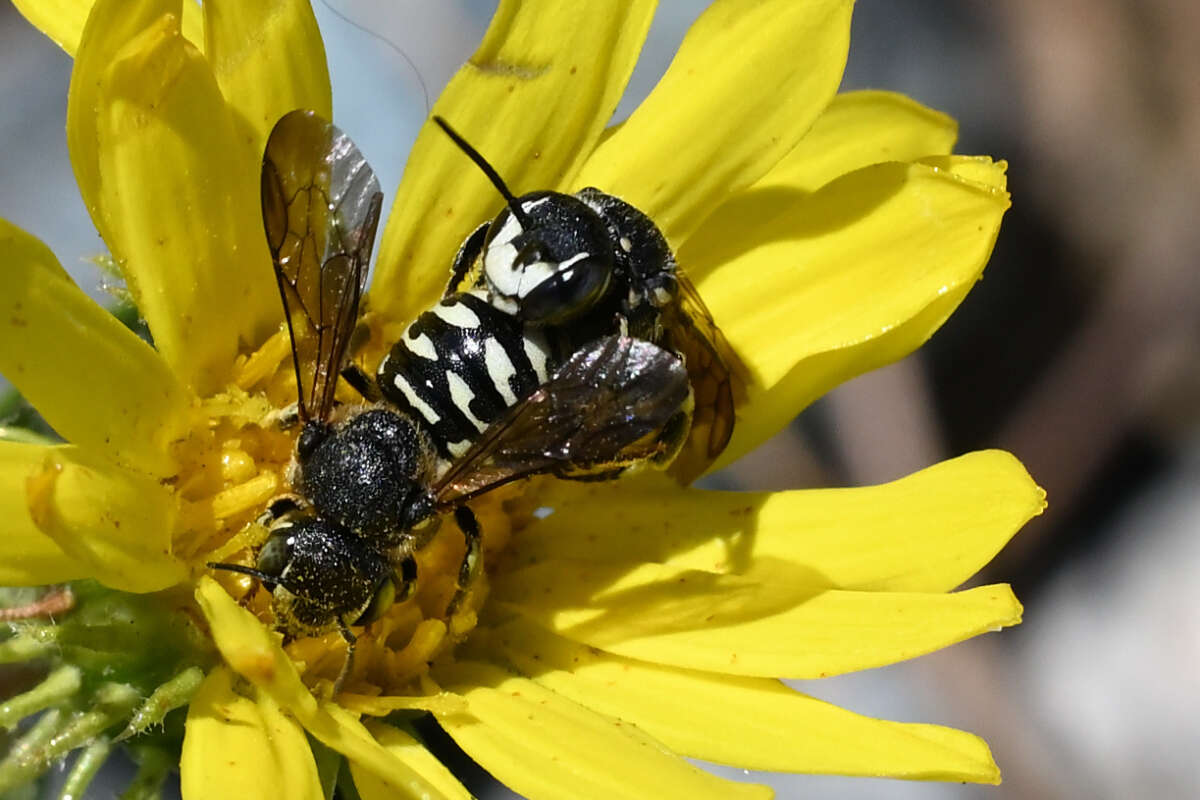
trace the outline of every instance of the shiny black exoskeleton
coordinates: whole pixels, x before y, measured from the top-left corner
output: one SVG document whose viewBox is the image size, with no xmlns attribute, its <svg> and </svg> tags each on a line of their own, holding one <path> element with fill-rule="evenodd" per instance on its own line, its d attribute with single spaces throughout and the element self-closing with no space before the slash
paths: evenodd
<svg viewBox="0 0 1200 800">
<path fill-rule="evenodd" d="M 693 394 L 691 418 L 665 434 L 668 446 L 661 459 L 681 483 L 689 483 L 705 471 L 722 452 L 732 436 L 736 398 L 747 375 L 687 276 L 679 270 L 667 239 L 649 216 L 626 201 L 592 187 L 570 194 L 541 190 L 515 197 L 489 162 L 442 119 L 433 119 L 486 175 L 507 203 L 493 220 L 481 224 L 467 237 L 455 258 L 448 293 L 477 294 L 499 310 L 521 320 L 542 335 L 551 360 L 559 360 L 603 336 L 620 333 L 659 345 L 683 357 Z"/>
<path fill-rule="evenodd" d="M 662 312 L 676 296 L 676 264 L 669 246 L 654 222 L 632 205 L 594 188 L 586 188 L 574 195 L 541 191 L 517 197 L 493 221 L 480 225 L 463 244 L 454 261 L 452 285 L 468 280 L 473 269 L 479 273 L 474 285 L 495 306 L 543 330 L 555 356 L 561 358 L 593 340 L 613 332 L 616 319 L 621 321 L 627 335 L 657 343 L 663 339 Z"/>
</svg>

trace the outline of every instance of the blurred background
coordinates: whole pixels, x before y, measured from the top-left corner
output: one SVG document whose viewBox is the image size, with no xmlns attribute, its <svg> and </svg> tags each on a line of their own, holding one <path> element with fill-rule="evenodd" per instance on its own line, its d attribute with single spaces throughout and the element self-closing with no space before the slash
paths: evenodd
<svg viewBox="0 0 1200 800">
<path fill-rule="evenodd" d="M 1012 203 L 985 276 L 942 330 L 914 357 L 846 384 L 813 406 L 774 442 L 713 480 L 721 488 L 789 488 L 880 483 L 970 450 L 997 446 L 1015 452 L 1049 493 L 1050 509 L 1023 530 L 980 579 L 1012 582 L 1026 607 L 1024 625 L 894 667 L 805 684 L 803 690 L 866 714 L 907 721 L 936 722 L 975 731 L 989 742 L 1005 776 L 999 788 L 789 775 L 751 776 L 775 785 L 780 797 L 889 798 L 1056 798 L 1195 797 L 1200 788 L 1200 518 L 1200 271 L 1200 5 L 1190 0 L 1010 0 L 1006 1 L 859 0 L 844 87 L 897 90 L 959 119 L 959 151 L 1008 159 Z M 326 37 L 338 123 L 356 139 L 387 187 L 394 187 L 429 101 L 479 43 L 495 0 L 332 0 L 316 9 Z M 45 240 L 86 290 L 105 298 L 90 258 L 103 252 L 74 186 L 63 133 L 70 60 L 4 4 L 0 14 L 0 214 Z M 627 114 L 662 74 L 689 24 L 708 3 L 698 0 L 664 2 L 619 116 Z M 471 788 L 482 797 L 510 796 L 475 771 Z"/>
</svg>

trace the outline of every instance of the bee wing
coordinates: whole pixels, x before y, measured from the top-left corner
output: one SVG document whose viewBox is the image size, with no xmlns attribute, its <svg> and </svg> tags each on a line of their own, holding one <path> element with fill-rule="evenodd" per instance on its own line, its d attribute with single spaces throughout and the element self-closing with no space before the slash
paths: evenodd
<svg viewBox="0 0 1200 800">
<path fill-rule="evenodd" d="M 359 301 L 365 288 L 371 253 L 383 198 L 376 177 L 357 147 L 340 129 L 311 111 L 295 110 L 280 118 L 271 133 L 264 153 L 261 180 L 263 222 L 291 336 L 301 418 L 326 419 L 333 406 L 334 392 L 357 317 Z"/>
<path fill-rule="evenodd" d="M 571 470 L 609 463 L 631 455 L 631 446 L 663 427 L 682 406 L 688 395 L 687 374 L 678 356 L 644 340 L 615 336 L 604 337 L 573 354 L 540 388 L 493 424 L 433 488 L 440 506 L 455 504 L 496 486 L 531 474 Z M 658 448 L 657 442 L 643 444 L 648 456 Z"/>
<path fill-rule="evenodd" d="M 694 285 L 681 271 L 676 271 L 677 290 L 676 299 L 664 312 L 665 346 L 684 355 L 688 375 L 694 394 L 695 407 L 690 433 L 668 471 L 680 483 L 687 484 L 702 474 L 722 452 L 731 438 L 737 405 L 743 401 L 748 372 L 716 324 Z"/>
</svg>

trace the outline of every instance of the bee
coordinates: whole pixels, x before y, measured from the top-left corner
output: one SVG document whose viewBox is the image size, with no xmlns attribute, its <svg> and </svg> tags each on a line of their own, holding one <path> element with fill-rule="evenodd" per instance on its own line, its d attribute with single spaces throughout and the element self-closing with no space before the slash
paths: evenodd
<svg viewBox="0 0 1200 800">
<path fill-rule="evenodd" d="M 535 474 L 587 470 L 591 465 L 653 457 L 658 451 L 657 432 L 679 415 L 689 394 L 687 373 L 679 358 L 656 344 L 619 333 L 599 337 L 560 359 L 550 358 L 544 342 L 517 319 L 471 296 L 449 296 L 419 317 L 402 336 L 407 352 L 417 355 L 405 366 L 392 356 L 379 367 L 379 387 L 362 374 L 350 382 L 364 393 L 363 403 L 337 404 L 334 391 L 344 371 L 349 378 L 348 351 L 357 320 L 382 203 L 378 181 L 360 151 L 341 130 L 312 111 L 296 110 L 281 118 L 267 139 L 261 177 L 263 221 L 289 331 L 297 384 L 299 433 L 287 477 L 294 492 L 274 500 L 261 517 L 269 532 L 253 566 L 211 562 L 208 567 L 255 576 L 270 593 L 277 626 L 292 639 L 338 630 L 348 644 L 347 657 L 333 689 L 337 692 L 351 669 L 356 638 L 350 627 L 367 624 L 412 594 L 418 575 L 414 555 L 431 540 L 443 515 L 453 514 L 467 544 L 448 614 L 452 614 L 481 568 L 481 532 L 467 501 L 502 484 Z"/>
<path fill-rule="evenodd" d="M 663 453 L 673 475 L 685 485 L 703 473 L 722 452 L 733 435 L 736 404 L 746 383 L 746 369 L 715 323 L 692 281 L 680 270 L 665 236 L 649 216 L 621 199 L 590 186 L 572 194 L 539 190 L 515 197 L 491 164 L 441 117 L 433 119 L 489 179 L 507 203 L 493 220 L 482 223 L 465 239 L 454 260 L 447 295 L 465 292 L 485 298 L 489 304 L 540 330 L 552 355 L 559 358 L 618 328 L 633 337 L 659 344 L 683 357 L 694 394 L 690 424 L 671 432 L 680 439 Z"/>
</svg>

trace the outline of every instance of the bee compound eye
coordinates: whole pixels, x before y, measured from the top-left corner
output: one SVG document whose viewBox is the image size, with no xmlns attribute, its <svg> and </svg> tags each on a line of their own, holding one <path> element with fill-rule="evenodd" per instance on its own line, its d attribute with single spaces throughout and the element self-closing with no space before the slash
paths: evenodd
<svg viewBox="0 0 1200 800">
<path fill-rule="evenodd" d="M 527 322 L 545 324 L 560 323 L 585 311 L 601 298 L 607 289 L 613 272 L 613 262 L 601 256 L 583 253 L 563 261 L 555 272 L 532 289 L 521 301 L 521 315 Z"/>
<path fill-rule="evenodd" d="M 394 577 L 388 575 L 375 590 L 366 608 L 362 614 L 353 624 L 360 625 L 366 625 L 378 620 L 397 600 L 397 585 Z"/>
<path fill-rule="evenodd" d="M 271 534 L 258 554 L 256 566 L 261 573 L 276 577 L 281 576 L 293 558 L 291 526 L 287 525 L 278 528 Z"/>
</svg>

